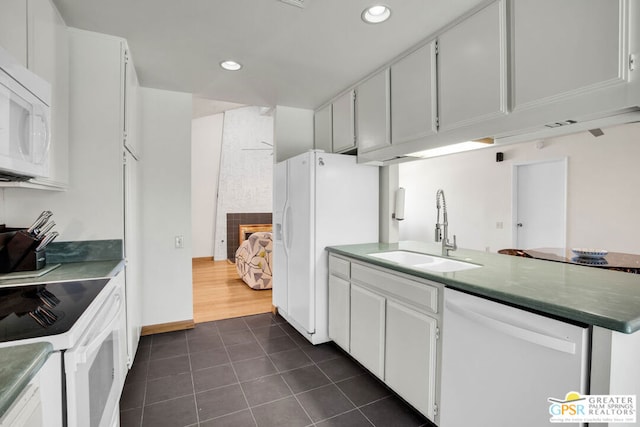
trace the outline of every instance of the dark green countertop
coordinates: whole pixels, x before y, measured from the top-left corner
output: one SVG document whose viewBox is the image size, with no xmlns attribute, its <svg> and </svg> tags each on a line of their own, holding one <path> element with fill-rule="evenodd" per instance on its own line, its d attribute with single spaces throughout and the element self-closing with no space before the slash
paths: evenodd
<svg viewBox="0 0 640 427">
<path fill-rule="evenodd" d="M 446 273 L 431 272 L 412 268 L 370 256 L 367 254 L 397 250 L 404 250 L 441 256 L 441 244 L 408 241 L 392 244 L 378 243 L 335 246 L 327 248 L 329 252 L 342 255 L 372 264 L 442 283 L 447 286 L 540 312 L 574 321 L 602 327 L 624 333 L 632 333 L 640 330 L 640 275 L 569 264 L 461 249 L 451 252 L 450 258 L 480 264 L 482 268 Z"/>
<path fill-rule="evenodd" d="M 22 391 L 44 364 L 52 350 L 52 345 L 46 341 L 41 343 L 27 344 L 3 348 L 0 349 L 0 417 L 2 417 Z"/>
</svg>

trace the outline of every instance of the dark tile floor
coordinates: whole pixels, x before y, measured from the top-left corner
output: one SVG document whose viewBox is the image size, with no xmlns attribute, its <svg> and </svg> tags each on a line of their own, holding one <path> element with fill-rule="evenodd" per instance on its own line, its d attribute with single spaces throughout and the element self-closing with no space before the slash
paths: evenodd
<svg viewBox="0 0 640 427">
<path fill-rule="evenodd" d="M 127 377 L 120 403 L 122 427 L 203 427 L 226 426 L 233 427 L 362 426 L 395 427 L 432 425 L 333 344 L 312 345 L 280 317 L 269 314 L 258 315 L 198 324 L 195 329 L 142 337 L 134 364 Z"/>
</svg>

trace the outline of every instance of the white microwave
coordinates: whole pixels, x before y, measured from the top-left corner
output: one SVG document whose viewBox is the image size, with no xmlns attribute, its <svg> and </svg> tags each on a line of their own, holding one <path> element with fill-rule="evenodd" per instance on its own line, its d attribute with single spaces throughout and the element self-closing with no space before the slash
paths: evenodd
<svg viewBox="0 0 640 427">
<path fill-rule="evenodd" d="M 24 180 L 35 177 L 47 177 L 49 173 L 50 120 L 51 92 L 50 84 L 21 65 L 13 57 L 0 47 L 0 180 L 8 181 L 17 180 Z"/>
</svg>

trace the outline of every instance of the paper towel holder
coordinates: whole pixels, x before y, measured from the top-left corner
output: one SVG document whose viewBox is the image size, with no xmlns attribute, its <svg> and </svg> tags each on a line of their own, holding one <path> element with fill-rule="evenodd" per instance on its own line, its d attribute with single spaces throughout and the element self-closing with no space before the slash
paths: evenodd
<svg viewBox="0 0 640 427">
<path fill-rule="evenodd" d="M 399 221 L 404 220 L 404 215 L 405 193 L 405 189 L 400 186 L 396 192 L 395 203 L 395 211 L 392 215 L 392 219 Z"/>
</svg>

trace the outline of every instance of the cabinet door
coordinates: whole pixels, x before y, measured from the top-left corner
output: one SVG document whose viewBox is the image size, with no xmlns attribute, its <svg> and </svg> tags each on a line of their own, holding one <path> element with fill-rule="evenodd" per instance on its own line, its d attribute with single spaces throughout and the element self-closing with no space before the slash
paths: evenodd
<svg viewBox="0 0 640 427">
<path fill-rule="evenodd" d="M 314 149 L 321 149 L 328 153 L 333 152 L 333 139 L 332 109 L 332 105 L 330 104 L 314 113 Z"/>
<path fill-rule="evenodd" d="M 338 153 L 349 151 L 356 148 L 354 126 L 354 91 L 349 91 L 334 101 L 332 106 L 333 136 L 333 152 Z"/>
<path fill-rule="evenodd" d="M 0 46 L 22 65 L 27 67 L 27 7 L 24 0 L 2 0 L 0 3 Z"/>
<path fill-rule="evenodd" d="M 136 159 L 140 160 L 141 153 L 138 132 L 138 91 L 139 85 L 137 75 L 131 55 L 126 43 L 123 43 L 123 90 L 123 107 L 122 116 L 124 145 L 127 149 Z"/>
<path fill-rule="evenodd" d="M 49 155 L 49 177 L 45 179 L 38 179 L 38 182 L 59 187 L 64 187 L 68 184 L 69 130 L 69 53 L 67 29 L 65 23 L 50 0 L 28 0 L 28 18 L 29 26 L 28 49 L 28 59 L 29 69 L 50 83 L 52 91 L 51 122 L 50 148 Z"/>
<path fill-rule="evenodd" d="M 349 350 L 349 327 L 350 323 L 349 319 L 350 313 L 350 282 L 333 275 L 329 275 L 329 302 L 328 306 L 329 316 L 328 320 L 329 326 L 329 337 L 338 345 L 348 352 Z"/>
<path fill-rule="evenodd" d="M 532 1 L 524 0 L 513 0 L 512 5 L 514 94 L 515 110 L 533 106 L 558 97 L 568 96 L 586 90 L 623 82 L 626 56 L 623 18 L 621 18 L 624 1 L 580 0 L 567 0 L 560 2 L 549 0 Z"/>
<path fill-rule="evenodd" d="M 385 298 L 353 283 L 351 287 L 350 342 L 350 354 L 370 371 L 381 379 L 384 379 L 385 320 Z"/>
<path fill-rule="evenodd" d="M 386 147 L 390 145 L 390 102 L 389 69 L 386 69 L 366 81 L 359 86 L 356 91 L 356 135 L 358 152 L 363 153 Z"/>
<path fill-rule="evenodd" d="M 436 348 L 437 320 L 397 302 L 388 299 L 387 306 L 385 377 L 385 382 L 408 402 L 432 420 L 434 416 L 437 353 Z"/>
<path fill-rule="evenodd" d="M 442 34 L 438 40 L 438 71 L 439 131 L 444 131 L 476 123 L 506 114 L 507 110 L 507 83 L 506 34 L 504 1 L 497 1 Z"/>
<path fill-rule="evenodd" d="M 437 130 L 436 121 L 436 80 L 435 57 L 435 43 L 432 42 L 415 51 L 391 66 L 391 144 L 397 144 L 434 134 Z"/>
</svg>

